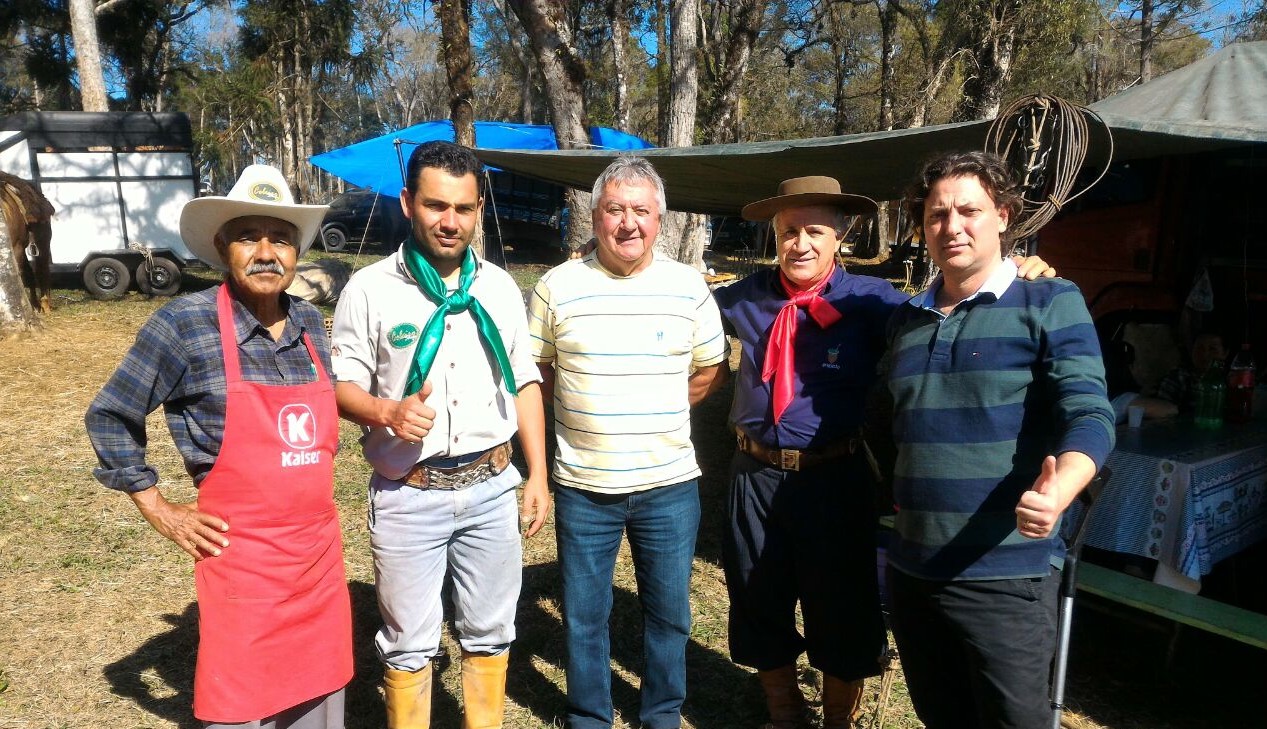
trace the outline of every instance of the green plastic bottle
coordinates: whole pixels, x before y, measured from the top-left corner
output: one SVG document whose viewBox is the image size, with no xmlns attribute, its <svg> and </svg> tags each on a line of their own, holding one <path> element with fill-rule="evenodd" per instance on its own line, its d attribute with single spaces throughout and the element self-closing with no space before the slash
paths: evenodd
<svg viewBox="0 0 1267 729">
<path fill-rule="evenodd" d="M 1215 429 L 1221 427 L 1223 423 L 1226 391 L 1227 387 L 1224 372 L 1223 361 L 1214 359 L 1197 384 L 1197 400 L 1194 421 L 1197 427 L 1207 429 Z"/>
</svg>

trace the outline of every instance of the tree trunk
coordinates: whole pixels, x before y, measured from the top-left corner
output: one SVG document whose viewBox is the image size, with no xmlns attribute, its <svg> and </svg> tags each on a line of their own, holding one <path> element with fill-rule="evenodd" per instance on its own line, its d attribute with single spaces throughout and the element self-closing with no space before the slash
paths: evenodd
<svg viewBox="0 0 1267 729">
<path fill-rule="evenodd" d="M 739 141 L 738 107 L 741 85 L 751 53 L 752 48 L 761 30 L 765 7 L 764 0 L 744 0 L 733 4 L 725 46 L 725 52 L 712 88 L 713 102 L 704 125 L 704 142 L 709 144 Z"/>
<path fill-rule="evenodd" d="M 94 0 L 69 0 L 69 9 L 76 61 L 80 82 L 81 102 L 83 111 L 105 112 L 109 110 L 109 100 L 106 92 L 98 39 L 95 12 Z"/>
<path fill-rule="evenodd" d="M 541 123 L 537 113 L 536 98 L 537 75 L 535 62 L 529 49 L 525 48 L 516 33 L 507 31 L 507 40 L 521 69 L 519 81 L 520 111 L 520 122 L 528 124 Z M 508 25 L 514 16 L 506 7 L 502 0 L 495 0 L 494 5 L 499 17 Z"/>
<path fill-rule="evenodd" d="M 896 83 L 896 74 L 895 65 L 898 10 L 895 6 L 895 0 L 886 0 L 882 2 L 877 2 L 881 29 L 881 67 L 880 90 L 880 124 L 882 130 L 892 130 L 895 124 L 894 111 L 894 102 Z"/>
<path fill-rule="evenodd" d="M 1152 78 L 1152 52 L 1155 40 L 1153 24 L 1154 16 L 1154 4 L 1152 0 L 1141 0 L 1140 11 L 1140 58 L 1139 65 L 1140 83 L 1146 83 Z"/>
<path fill-rule="evenodd" d="M 39 322 L 31 305 L 20 274 L 19 262 L 13 258 L 13 247 L 10 243 L 7 221 L 5 221 L 3 209 L 0 209 L 0 339 L 37 327 Z"/>
<path fill-rule="evenodd" d="M 470 40 L 470 0 L 442 0 L 437 4 L 441 25 L 441 49 L 449 90 L 450 119 L 453 124 L 456 144 L 471 148 L 476 147 L 476 140 L 472 82 L 473 64 Z M 482 219 L 477 226 L 470 244 L 480 257 L 485 257 L 485 237 Z"/>
<path fill-rule="evenodd" d="M 629 105 L 628 94 L 629 62 L 626 47 L 630 32 L 628 18 L 628 0 L 609 0 L 608 9 L 612 40 L 613 63 L 615 73 L 614 104 L 615 117 L 614 122 L 616 128 L 623 131 L 629 129 Z"/>
<path fill-rule="evenodd" d="M 475 139 L 472 80 L 473 74 L 473 64 L 470 40 L 470 0 L 441 0 L 438 4 L 442 33 L 441 48 L 449 90 L 450 118 L 454 126 L 456 143 L 468 147 L 475 147 Z"/>
<path fill-rule="evenodd" d="M 569 25 L 565 8 L 551 0 L 509 0 L 508 4 L 520 20 L 527 34 L 542 75 L 551 120 L 560 149 L 583 149 L 589 145 L 588 122 L 582 90 L 586 75 L 584 62 L 576 48 L 573 31 Z M 572 250 L 577 250 L 592 237 L 590 192 L 569 188 L 565 196 L 569 211 L 569 224 L 565 243 Z"/>
<path fill-rule="evenodd" d="M 698 101 L 698 32 L 699 10 L 698 0 L 672 0 L 670 6 L 670 33 L 671 81 L 666 146 L 676 147 L 689 146 L 694 142 L 695 124 Z M 707 216 L 670 212 L 664 215 L 655 248 L 674 259 L 703 269 L 702 255 L 707 227 Z"/>
<path fill-rule="evenodd" d="M 655 72 L 655 80 L 657 95 L 657 146 L 664 147 L 670 146 L 669 141 L 670 77 L 668 69 L 669 48 L 667 30 L 665 3 L 669 0 L 655 0 L 654 4 L 657 57 Z"/>
<path fill-rule="evenodd" d="M 1019 0 L 1001 0 L 982 10 L 982 15 L 977 18 L 978 32 L 972 40 L 971 52 L 975 61 L 975 71 L 964 83 L 963 96 L 954 115 L 954 121 L 967 121 L 992 118 L 996 116 L 1001 105 L 1002 91 L 1010 75 L 1015 43 L 1018 18 L 1021 9 Z"/>
</svg>

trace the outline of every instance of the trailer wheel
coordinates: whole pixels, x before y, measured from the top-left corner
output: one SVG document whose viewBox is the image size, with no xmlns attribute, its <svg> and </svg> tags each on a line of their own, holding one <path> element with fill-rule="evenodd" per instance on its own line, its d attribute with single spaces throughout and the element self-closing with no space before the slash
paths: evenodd
<svg viewBox="0 0 1267 729">
<path fill-rule="evenodd" d="M 168 297 L 176 294 L 181 288 L 181 269 L 173 260 L 156 256 L 152 258 L 153 264 L 152 268 L 149 261 L 141 261 L 136 270 L 135 277 L 138 289 L 143 293 L 152 296 Z"/>
<path fill-rule="evenodd" d="M 85 287 L 94 298 L 101 300 L 113 300 L 121 298 L 125 295 L 131 283 L 131 274 L 128 268 L 118 259 L 107 257 L 93 259 L 86 264 L 83 271 L 83 278 Z"/>
<path fill-rule="evenodd" d="M 347 236 L 345 232 L 336 226 L 332 225 L 325 228 L 321 231 L 321 238 L 323 247 L 326 252 L 338 252 L 345 249 L 347 242 Z"/>
</svg>

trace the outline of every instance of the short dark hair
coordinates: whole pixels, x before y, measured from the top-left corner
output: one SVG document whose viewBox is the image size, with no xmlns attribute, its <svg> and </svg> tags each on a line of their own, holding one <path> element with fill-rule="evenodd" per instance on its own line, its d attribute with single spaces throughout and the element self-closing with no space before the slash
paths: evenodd
<svg viewBox="0 0 1267 729">
<path fill-rule="evenodd" d="M 438 168 L 455 177 L 461 177 L 470 174 L 474 175 L 478 183 L 483 165 L 469 148 L 445 141 L 429 141 L 417 146 L 409 157 L 407 168 L 406 187 L 411 194 L 416 193 L 421 173 L 424 168 Z"/>
<path fill-rule="evenodd" d="M 967 176 L 976 177 L 998 209 L 1007 211 L 1009 220 L 1014 224 L 1022 208 L 1022 198 L 1011 173 L 1003 159 L 992 153 L 976 151 L 943 154 L 927 161 L 906 194 L 906 205 L 910 219 L 917 230 L 922 229 L 925 201 L 933 185 L 942 179 Z M 1015 225 L 1009 225 L 1009 232 Z"/>
</svg>

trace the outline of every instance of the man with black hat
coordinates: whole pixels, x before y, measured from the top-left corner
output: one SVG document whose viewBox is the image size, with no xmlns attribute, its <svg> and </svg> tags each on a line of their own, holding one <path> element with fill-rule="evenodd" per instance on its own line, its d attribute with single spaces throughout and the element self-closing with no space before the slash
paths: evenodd
<svg viewBox="0 0 1267 729">
<path fill-rule="evenodd" d="M 181 236 L 190 250 L 209 266 L 225 272 L 225 284 L 170 301 L 144 324 L 122 363 L 90 407 L 84 421 L 101 466 L 93 473 L 105 486 L 129 493 L 147 522 L 193 557 L 199 607 L 199 645 L 194 684 L 194 714 L 208 726 L 290 727 L 300 729 L 340 729 L 343 725 L 343 689 L 352 676 L 351 619 L 338 515 L 333 499 L 333 458 L 338 447 L 338 416 L 329 372 L 330 354 L 320 311 L 286 293 L 298 258 L 312 245 L 327 207 L 294 204 L 286 181 L 275 167 L 248 166 L 227 196 L 192 199 L 181 211 Z M 146 416 L 162 405 L 169 429 L 199 494 L 193 503 L 169 502 L 157 487 L 158 471 L 146 462 Z"/>
<path fill-rule="evenodd" d="M 876 576 L 874 484 L 877 475 L 861 432 L 866 401 L 884 348 L 886 323 L 893 310 L 909 298 L 883 279 L 849 274 L 836 262 L 849 216 L 873 214 L 877 205 L 867 197 L 842 193 L 837 179 L 814 175 L 782 181 L 775 196 L 744 207 L 745 219 L 772 222 L 779 264 L 714 292 L 730 335 L 740 340 L 742 350 L 730 419 L 738 440 L 732 464 L 723 560 L 730 600 L 729 639 L 732 660 L 757 669 L 774 729 L 806 727 L 808 706 L 797 682 L 796 661 L 802 652 L 823 674 L 824 729 L 850 728 L 858 716 L 864 678 L 880 673 L 885 640 Z M 1037 258 L 1025 268 L 1030 278 L 1047 267 Z M 797 630 L 795 608 L 799 600 L 805 634 Z"/>
</svg>

